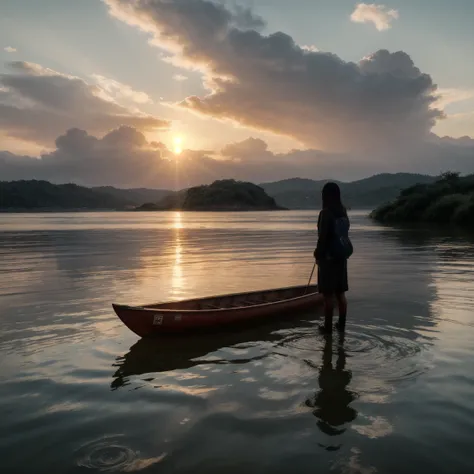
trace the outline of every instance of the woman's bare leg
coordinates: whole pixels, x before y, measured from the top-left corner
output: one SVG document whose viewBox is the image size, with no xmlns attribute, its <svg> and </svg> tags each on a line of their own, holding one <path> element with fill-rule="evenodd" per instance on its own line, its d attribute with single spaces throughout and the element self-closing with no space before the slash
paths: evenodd
<svg viewBox="0 0 474 474">
<path fill-rule="evenodd" d="M 338 304 L 339 318 L 337 325 L 338 329 L 342 330 L 345 328 L 347 311 L 347 302 L 346 298 L 345 293 L 341 293 L 336 295 L 337 300 Z"/>
<path fill-rule="evenodd" d="M 333 296 L 331 295 L 325 295 L 324 298 L 324 317 L 325 315 L 324 330 L 327 332 L 332 332 L 333 312 Z"/>
</svg>

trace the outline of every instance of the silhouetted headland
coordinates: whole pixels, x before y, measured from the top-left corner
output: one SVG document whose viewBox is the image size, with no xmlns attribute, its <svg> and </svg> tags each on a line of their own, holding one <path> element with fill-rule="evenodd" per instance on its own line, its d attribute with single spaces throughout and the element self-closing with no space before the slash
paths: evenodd
<svg viewBox="0 0 474 474">
<path fill-rule="evenodd" d="M 285 210 L 287 209 L 277 204 L 274 198 L 270 197 L 261 187 L 249 182 L 242 182 L 230 179 L 214 181 L 211 185 L 204 185 L 190 188 L 185 191 L 167 197 L 158 203 L 147 203 L 137 208 L 137 210 L 176 210 L 199 211 L 240 211 L 263 210 Z"/>
<path fill-rule="evenodd" d="M 371 213 L 371 217 L 377 221 L 390 224 L 419 223 L 450 224 L 471 229 L 474 228 L 474 174 L 462 178 L 456 173 L 449 172 L 444 174 L 432 184 L 417 184 L 402 191 L 397 199 L 376 209 Z"/>
</svg>

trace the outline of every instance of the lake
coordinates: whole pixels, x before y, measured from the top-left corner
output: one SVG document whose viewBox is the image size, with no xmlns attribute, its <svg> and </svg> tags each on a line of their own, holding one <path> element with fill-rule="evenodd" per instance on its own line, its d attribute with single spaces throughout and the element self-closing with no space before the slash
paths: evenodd
<svg viewBox="0 0 474 474">
<path fill-rule="evenodd" d="M 348 325 L 344 337 L 325 338 L 315 329 L 321 317 L 317 310 L 219 334 L 174 340 L 160 344 L 140 339 L 119 322 L 110 303 L 139 304 L 224 293 L 306 284 L 312 268 L 317 212 L 297 211 L 264 213 L 114 213 L 0 214 L 0 291 L 1 313 L 0 352 L 0 469 L 6 473 L 138 472 L 143 473 L 397 473 L 474 473 L 472 446 L 474 423 L 474 238 L 419 228 L 399 230 L 374 224 L 363 212 L 351 212 L 354 253 L 349 262 Z"/>
</svg>

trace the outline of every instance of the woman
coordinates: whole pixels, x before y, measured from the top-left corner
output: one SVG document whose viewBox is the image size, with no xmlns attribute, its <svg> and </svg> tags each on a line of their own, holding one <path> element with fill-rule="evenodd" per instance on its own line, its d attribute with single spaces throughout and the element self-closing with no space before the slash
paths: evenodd
<svg viewBox="0 0 474 474">
<path fill-rule="evenodd" d="M 348 289 L 347 261 L 353 250 L 348 234 L 350 224 L 346 210 L 341 201 L 339 185 L 330 181 L 322 188 L 322 208 L 318 220 L 318 240 L 314 255 L 318 268 L 318 291 L 324 295 L 324 305 L 325 321 L 322 330 L 328 333 L 332 332 L 333 308 L 334 296 L 338 300 L 339 318 L 336 326 L 340 331 L 344 330 L 346 322 L 347 304 L 345 293 Z"/>
</svg>

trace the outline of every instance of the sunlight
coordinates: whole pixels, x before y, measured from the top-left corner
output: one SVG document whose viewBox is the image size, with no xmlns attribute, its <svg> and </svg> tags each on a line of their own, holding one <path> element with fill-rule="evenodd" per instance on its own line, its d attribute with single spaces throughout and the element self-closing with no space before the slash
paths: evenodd
<svg viewBox="0 0 474 474">
<path fill-rule="evenodd" d="M 173 296 L 180 296 L 183 292 L 184 288 L 183 279 L 181 260 L 182 248 L 180 231 L 182 227 L 181 220 L 181 212 L 176 212 L 174 218 L 175 216 L 175 223 L 174 228 L 176 229 L 174 247 L 174 260 L 172 270 L 172 276 L 171 280 L 172 292 Z"/>
<path fill-rule="evenodd" d="M 176 229 L 181 229 L 182 227 L 181 212 L 177 211 L 174 216 L 174 220 L 173 227 Z"/>
<path fill-rule="evenodd" d="M 182 136 L 178 135 L 173 138 L 173 150 L 176 155 L 177 155 L 181 154 L 182 150 L 182 146 L 183 140 Z"/>
</svg>

